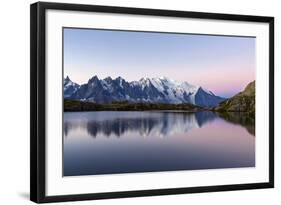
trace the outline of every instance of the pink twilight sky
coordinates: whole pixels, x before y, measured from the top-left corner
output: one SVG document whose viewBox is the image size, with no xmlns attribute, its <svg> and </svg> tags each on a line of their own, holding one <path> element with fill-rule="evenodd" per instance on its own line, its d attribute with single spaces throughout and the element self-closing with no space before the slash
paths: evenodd
<svg viewBox="0 0 281 205">
<path fill-rule="evenodd" d="M 92 76 L 96 75 L 100 78 L 105 78 L 109 76 L 113 78 L 120 76 L 128 81 L 140 80 L 143 77 L 159 77 L 164 76 L 180 82 L 186 81 L 188 83 L 201 86 L 217 95 L 224 97 L 230 97 L 243 90 L 247 84 L 255 79 L 255 64 L 256 60 L 255 51 L 256 41 L 255 37 L 220 36 L 208 35 L 181 34 L 121 31 L 90 29 L 76 29 L 64 28 L 64 77 L 69 76 L 71 80 L 79 84 L 86 83 Z"/>
</svg>

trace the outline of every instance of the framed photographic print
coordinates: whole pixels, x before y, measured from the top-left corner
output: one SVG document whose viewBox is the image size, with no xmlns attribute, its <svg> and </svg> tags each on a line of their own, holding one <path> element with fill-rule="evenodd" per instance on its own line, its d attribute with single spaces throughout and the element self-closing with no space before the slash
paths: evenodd
<svg viewBox="0 0 281 205">
<path fill-rule="evenodd" d="M 274 188 L 274 17 L 221 14 L 166 10 L 39 2 L 31 5 L 31 164 L 31 200 L 37 203 L 128 197 L 265 188 Z"/>
</svg>

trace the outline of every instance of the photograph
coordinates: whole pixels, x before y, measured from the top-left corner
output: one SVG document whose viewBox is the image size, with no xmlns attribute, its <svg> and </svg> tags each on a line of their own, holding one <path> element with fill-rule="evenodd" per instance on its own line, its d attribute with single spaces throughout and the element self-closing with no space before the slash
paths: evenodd
<svg viewBox="0 0 281 205">
<path fill-rule="evenodd" d="M 192 33 L 180 33 L 149 31 L 117 30 L 109 29 L 64 27 L 62 31 L 63 39 L 63 137 L 63 176 L 72 176 L 176 171 L 193 171 L 207 169 L 238 169 L 255 167 L 255 91 L 256 69 L 256 36 L 238 36 Z"/>
<path fill-rule="evenodd" d="M 30 5 L 30 200 L 37 203 L 76 201 L 185 194 L 274 188 L 274 77 L 274 16 L 263 16 L 244 13 L 232 14 L 221 11 L 212 13 L 204 11 L 175 10 L 144 7 L 131 7 L 67 3 L 37 2 Z"/>
</svg>

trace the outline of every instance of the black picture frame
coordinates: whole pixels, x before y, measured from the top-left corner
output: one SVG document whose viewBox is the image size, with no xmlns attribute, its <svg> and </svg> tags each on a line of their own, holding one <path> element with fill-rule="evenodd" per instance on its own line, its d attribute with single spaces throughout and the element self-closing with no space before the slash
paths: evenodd
<svg viewBox="0 0 281 205">
<path fill-rule="evenodd" d="M 84 200 L 91 200 L 115 198 L 148 196 L 159 195 L 181 194 L 203 192 L 239 190 L 251 189 L 270 188 L 274 188 L 274 18 L 272 17 L 210 13 L 150 9 L 138 8 L 116 7 L 75 4 L 55 3 L 39 2 L 31 5 L 30 10 L 30 200 L 39 203 Z M 46 131 L 45 124 L 46 109 L 45 76 L 45 39 L 46 11 L 47 9 L 61 10 L 95 12 L 110 13 L 131 14 L 157 16 L 162 16 L 186 18 L 227 20 L 234 21 L 261 22 L 269 24 L 269 105 L 270 103 L 269 112 L 269 181 L 261 183 L 237 184 L 198 187 L 176 188 L 149 190 L 128 191 L 120 192 L 94 193 L 53 196 L 46 196 L 46 192 L 45 188 L 46 182 L 46 168 L 45 161 L 46 142 L 45 135 Z"/>
</svg>

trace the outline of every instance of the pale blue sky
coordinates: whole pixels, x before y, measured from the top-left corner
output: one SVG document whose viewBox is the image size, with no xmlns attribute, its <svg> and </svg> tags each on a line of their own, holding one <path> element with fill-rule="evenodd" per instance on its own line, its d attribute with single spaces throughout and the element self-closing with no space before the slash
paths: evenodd
<svg viewBox="0 0 281 205">
<path fill-rule="evenodd" d="M 120 76 L 129 81 L 138 80 L 143 77 L 156 77 L 165 76 L 180 81 L 186 81 L 193 84 L 203 86 L 218 95 L 228 97 L 240 91 L 251 81 L 255 79 L 255 38 L 200 35 L 162 33 L 117 31 L 88 29 L 76 29 L 64 28 L 64 76 L 68 75 L 74 81 L 80 84 L 87 82 L 89 78 L 96 75 L 100 78 L 104 78 L 110 76 L 114 78 Z"/>
</svg>

